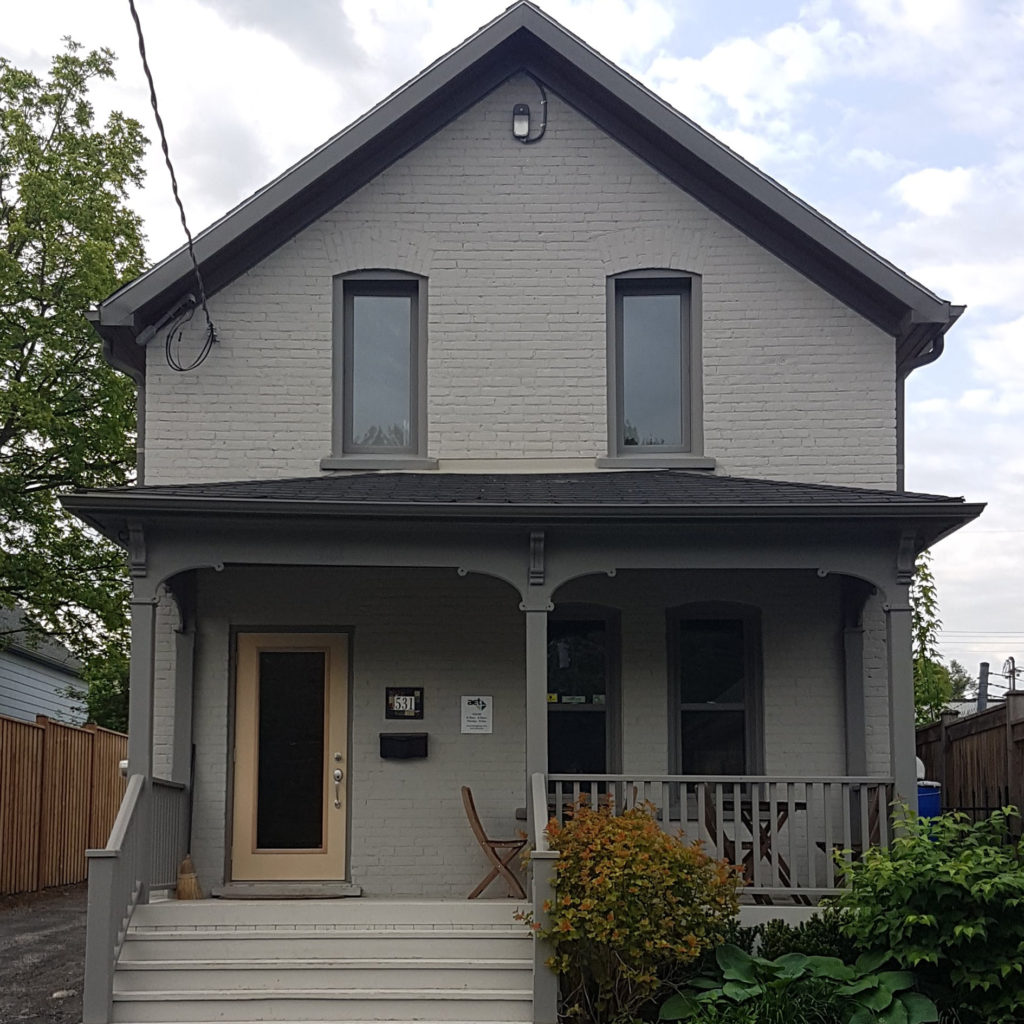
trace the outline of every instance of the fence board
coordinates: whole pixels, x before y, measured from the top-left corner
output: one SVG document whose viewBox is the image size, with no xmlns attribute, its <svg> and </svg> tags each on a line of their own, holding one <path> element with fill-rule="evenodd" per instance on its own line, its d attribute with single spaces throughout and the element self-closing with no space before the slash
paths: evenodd
<svg viewBox="0 0 1024 1024">
<path fill-rule="evenodd" d="M 1011 692 L 1004 703 L 961 720 L 952 715 L 943 715 L 942 721 L 919 729 L 917 733 L 917 753 L 924 763 L 926 777 L 942 783 L 942 806 L 944 810 L 960 810 L 978 819 L 1009 803 L 1021 808 L 1024 803 L 1024 781 L 1021 770 L 1024 759 L 1024 737 L 1019 726 L 1024 720 L 1024 693 Z"/>
<path fill-rule="evenodd" d="M 92 793 L 88 848 L 101 848 L 105 845 L 117 815 L 125 791 L 126 781 L 120 772 L 120 761 L 127 757 L 126 735 L 101 728 L 95 728 L 92 752 Z"/>
<path fill-rule="evenodd" d="M 44 729 L 31 723 L 0 717 L 0 894 L 30 891 L 38 888 L 39 822 L 41 807 L 41 777 Z"/>
<path fill-rule="evenodd" d="M 118 763 L 126 754 L 127 737 L 94 727 L 80 728 L 52 721 L 41 715 L 33 724 L 0 716 L 0 896 L 82 881 L 86 878 L 85 848 L 104 845 L 126 785 L 118 770 Z"/>
</svg>

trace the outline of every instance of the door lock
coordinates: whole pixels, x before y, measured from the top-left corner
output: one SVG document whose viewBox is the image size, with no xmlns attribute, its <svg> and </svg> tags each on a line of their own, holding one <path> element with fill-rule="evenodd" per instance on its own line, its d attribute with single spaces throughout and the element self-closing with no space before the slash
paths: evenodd
<svg viewBox="0 0 1024 1024">
<path fill-rule="evenodd" d="M 336 768 L 333 772 L 333 779 L 335 786 L 335 796 L 334 805 L 336 809 L 340 809 L 341 805 L 341 799 L 340 786 L 344 776 L 342 769 Z"/>
</svg>

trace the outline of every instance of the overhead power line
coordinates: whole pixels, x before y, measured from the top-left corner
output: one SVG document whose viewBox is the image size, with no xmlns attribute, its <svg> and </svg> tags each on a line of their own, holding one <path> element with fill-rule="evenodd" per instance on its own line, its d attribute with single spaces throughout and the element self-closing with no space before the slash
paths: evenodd
<svg viewBox="0 0 1024 1024">
<path fill-rule="evenodd" d="M 199 266 L 195 255 L 192 235 L 188 225 L 185 211 L 180 195 L 175 171 L 170 156 L 164 124 L 159 110 L 154 80 L 149 66 L 142 27 L 134 0 L 129 0 L 130 11 L 135 25 L 144 72 L 149 86 L 151 104 L 160 136 L 162 150 L 170 177 L 173 195 L 179 211 L 180 219 L 187 241 L 187 249 L 190 257 L 199 295 L 199 301 L 207 321 L 207 332 L 203 347 L 190 365 L 183 365 L 178 358 L 174 342 L 180 343 L 184 327 L 191 320 L 196 303 L 193 297 L 191 307 L 183 317 L 177 317 L 168 330 L 165 349 L 168 364 L 174 371 L 185 372 L 195 369 L 205 360 L 217 338 L 216 331 L 208 309 L 205 289 Z"/>
</svg>

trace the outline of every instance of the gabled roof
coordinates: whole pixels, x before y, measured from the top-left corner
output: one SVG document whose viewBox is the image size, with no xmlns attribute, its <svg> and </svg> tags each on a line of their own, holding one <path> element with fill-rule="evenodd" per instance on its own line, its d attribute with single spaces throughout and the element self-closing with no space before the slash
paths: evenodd
<svg viewBox="0 0 1024 1024">
<path fill-rule="evenodd" d="M 853 238 L 577 38 L 528 0 L 520 1 L 196 237 L 195 246 L 208 294 L 216 292 L 458 116 L 510 76 L 525 69 L 662 174 L 896 339 L 898 365 L 905 373 L 940 350 L 942 336 L 964 309 L 939 297 Z M 144 358 L 134 339 L 193 291 L 189 256 L 183 247 L 105 300 L 90 317 L 104 341 L 107 358 L 120 369 L 137 374 L 144 372 Z"/>
<path fill-rule="evenodd" d="M 983 507 L 958 497 L 714 475 L 685 469 L 570 473 L 465 474 L 451 473 L 348 473 L 299 478 L 143 486 L 85 491 L 61 498 L 65 506 L 107 534 L 116 534 L 120 519 L 169 515 L 326 516 L 382 519 L 469 519 L 499 521 L 534 519 L 665 521 L 808 520 L 880 520 L 921 523 L 920 534 L 928 544 L 979 515 Z"/>
<path fill-rule="evenodd" d="M 19 608 L 0 608 L 0 651 L 8 650 L 12 653 L 59 669 L 73 675 L 78 675 L 82 668 L 81 662 L 77 659 L 60 643 L 33 635 L 26 625 L 24 612 Z"/>
</svg>

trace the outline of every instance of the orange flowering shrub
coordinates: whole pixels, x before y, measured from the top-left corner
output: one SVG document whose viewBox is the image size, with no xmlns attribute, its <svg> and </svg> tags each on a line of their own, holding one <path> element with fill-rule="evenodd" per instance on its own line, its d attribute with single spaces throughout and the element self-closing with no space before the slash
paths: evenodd
<svg viewBox="0 0 1024 1024">
<path fill-rule="evenodd" d="M 544 906 L 550 917 L 550 927 L 537 930 L 555 949 L 548 965 L 561 976 L 562 1015 L 587 1024 L 631 1024 L 641 1019 L 637 1014 L 666 986 L 685 978 L 689 966 L 722 941 L 724 930 L 738 912 L 738 891 L 743 882 L 734 867 L 706 855 L 699 843 L 690 844 L 661 830 L 649 804 L 614 817 L 609 806 L 593 809 L 585 804 L 576 807 L 564 826 L 552 820 L 546 829 L 550 846 L 561 853 L 555 867 L 555 902 Z"/>
</svg>

